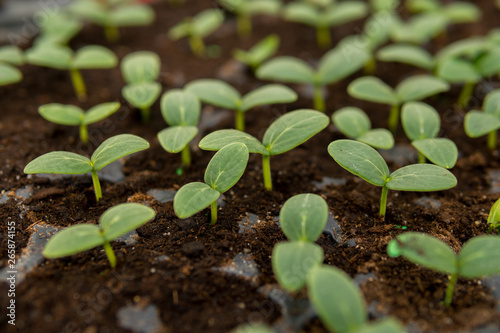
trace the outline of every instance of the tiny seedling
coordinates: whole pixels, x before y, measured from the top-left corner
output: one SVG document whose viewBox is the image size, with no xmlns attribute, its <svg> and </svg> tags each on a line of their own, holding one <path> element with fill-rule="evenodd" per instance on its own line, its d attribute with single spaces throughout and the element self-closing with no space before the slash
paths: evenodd
<svg viewBox="0 0 500 333">
<path fill-rule="evenodd" d="M 283 242 L 279 243 L 274 247 L 271 259 L 273 270 L 280 285 L 287 290 L 291 292 L 295 292 L 300 290 L 305 286 L 307 277 L 311 269 L 321 264 L 324 256 L 322 248 L 314 243 L 320 236 L 326 224 L 328 217 L 328 206 L 324 199 L 317 195 L 313 194 L 299 194 L 288 199 L 283 206 L 280 212 L 280 224 L 283 231 L 289 240 L 289 242 Z"/>
<path fill-rule="evenodd" d="M 82 174 L 91 172 L 96 199 L 97 203 L 102 197 L 101 188 L 97 172 L 111 163 L 123 157 L 142 150 L 149 148 L 149 143 L 145 140 L 137 136 L 129 134 L 120 134 L 112 137 L 106 140 L 95 150 L 90 159 L 81 155 L 75 153 L 63 151 L 56 151 L 48 153 L 38 157 L 30 162 L 24 169 L 24 173 L 29 174 L 49 173 L 56 174 Z"/>
<path fill-rule="evenodd" d="M 440 129 L 440 120 L 439 115 L 435 109 L 425 103 L 419 102 L 407 102 L 402 109 L 402 123 L 404 131 L 414 147 L 418 150 L 418 157 L 419 163 L 425 163 L 426 158 L 433 163 L 448 169 L 452 168 L 456 163 L 458 156 L 458 151 L 457 147 L 453 141 L 449 139 L 436 137 Z"/>
<path fill-rule="evenodd" d="M 330 332 L 341 333 L 402 333 L 406 331 L 399 322 L 392 318 L 382 319 L 374 323 L 369 323 L 367 310 L 360 290 L 348 275 L 338 268 L 322 265 L 312 269 L 307 279 L 307 287 L 309 298 L 315 309 L 320 320 Z"/>
<path fill-rule="evenodd" d="M 375 148 L 382 149 L 391 149 L 394 145 L 394 138 L 391 132 L 386 129 L 371 129 L 371 122 L 368 116 L 361 109 L 354 107 L 345 107 L 332 114 L 332 123 L 338 128 L 341 133 L 350 138 L 367 144 Z"/>
<path fill-rule="evenodd" d="M 72 2 L 68 7 L 70 13 L 82 19 L 88 20 L 92 23 L 103 27 L 105 36 L 108 42 L 115 42 L 119 40 L 120 36 L 119 31 L 119 27 L 132 26 L 145 26 L 151 24 L 155 18 L 155 12 L 150 6 L 139 1 L 120 1 L 106 0 L 102 1 L 90 0 L 78 0 Z"/>
<path fill-rule="evenodd" d="M 262 155 L 263 167 L 263 179 L 265 188 L 271 192 L 272 186 L 270 160 L 270 156 L 281 154 L 290 150 L 298 146 L 328 126 L 329 120 L 327 116 L 320 112 L 313 110 L 302 109 L 287 113 L 273 122 L 265 132 L 262 143 L 257 139 L 249 134 L 236 130 L 220 130 L 210 133 L 201 140 L 199 144 L 200 148 L 206 150 L 218 150 L 227 145 L 233 142 L 240 142 L 246 144 L 250 153 L 258 153 Z"/>
<path fill-rule="evenodd" d="M 194 17 L 188 18 L 171 28 L 168 33 L 169 38 L 173 40 L 177 40 L 185 37 L 189 37 L 189 45 L 194 55 L 201 57 L 205 55 L 205 45 L 202 39 L 207 36 L 216 30 L 217 30 L 224 20 L 224 16 L 222 11 L 218 9 L 208 9 L 199 13 Z"/>
<path fill-rule="evenodd" d="M 138 51 L 129 54 L 122 59 L 121 66 L 121 71 L 127 85 L 122 90 L 122 95 L 129 103 L 138 108 L 141 112 L 141 117 L 143 122 L 147 123 L 150 118 L 150 108 L 158 98 L 161 92 L 161 85 L 157 81 L 160 74 L 161 61 L 159 57 L 156 53 L 148 51 Z"/>
<path fill-rule="evenodd" d="M 331 45 L 330 28 L 336 26 L 340 25 L 362 18 L 368 14 L 368 5 L 361 1 L 324 1 L 320 4 L 315 4 L 311 2 L 297 1 L 293 1 L 287 5 L 283 11 L 283 16 L 285 20 L 303 24 L 316 28 L 317 45 L 322 48 L 327 48 Z"/>
<path fill-rule="evenodd" d="M 185 90 L 191 92 L 199 98 L 202 102 L 227 109 L 236 111 L 235 122 L 236 130 L 245 131 L 245 121 L 244 116 L 247 111 L 255 107 L 264 105 L 273 104 L 294 102 L 297 98 L 297 94 L 291 89 L 285 86 L 277 84 L 270 84 L 262 86 L 243 96 L 234 88 L 226 82 L 215 79 L 200 79 L 191 82 L 185 86 Z"/>
<path fill-rule="evenodd" d="M 120 107 L 120 103 L 114 102 L 107 103 L 102 103 L 91 108 L 86 112 L 77 106 L 71 105 L 65 105 L 57 103 L 46 104 L 39 107 L 39 113 L 44 119 L 57 124 L 80 127 L 80 138 L 83 143 L 88 143 L 88 133 L 87 126 L 104 119 L 116 112 Z"/>
<path fill-rule="evenodd" d="M 322 92 L 323 87 L 339 81 L 359 70 L 370 58 L 370 54 L 363 49 L 359 49 L 359 52 L 355 52 L 346 57 L 342 48 L 338 47 L 326 53 L 319 61 L 316 72 L 308 63 L 300 59 L 290 56 L 282 56 L 271 59 L 257 69 L 256 76 L 260 79 L 280 81 L 287 83 L 292 83 L 312 85 L 314 88 L 314 108 L 323 112 L 325 111 L 325 104 Z"/>
<path fill-rule="evenodd" d="M 182 166 L 186 167 L 191 165 L 191 154 L 189 146 L 189 142 L 197 135 L 198 131 L 197 125 L 199 121 L 201 106 L 197 97 L 193 94 L 187 91 L 173 89 L 163 95 L 161 101 L 161 110 L 164 120 L 171 126 L 159 132 L 157 136 L 161 145 L 167 152 L 172 153 L 182 152 Z M 179 172 L 183 172 L 181 168 Z"/>
<path fill-rule="evenodd" d="M 52 44 L 41 44 L 33 47 L 26 51 L 26 61 L 30 64 L 63 70 L 69 70 L 76 95 L 80 100 L 84 100 L 87 96 L 85 83 L 79 70 L 86 69 L 99 69 L 112 68 L 117 66 L 118 60 L 115 54 L 105 47 L 94 45 L 86 46 L 75 52 L 68 47 Z"/>
<path fill-rule="evenodd" d="M 16 46 L 10 45 L 0 47 L 0 86 L 16 83 L 21 81 L 23 77 L 22 72 L 14 66 L 19 66 L 24 64 L 24 56 L 22 50 Z"/>
<path fill-rule="evenodd" d="M 60 258 L 76 254 L 102 245 L 112 268 L 116 268 L 116 257 L 112 248 L 110 242 L 127 233 L 147 223 L 155 217 L 155 211 L 151 208 L 141 204 L 135 203 L 125 203 L 111 207 L 102 214 L 99 220 L 99 225 L 84 223 L 68 227 L 56 233 L 46 244 L 43 251 L 43 256 L 49 259 Z"/>
<path fill-rule="evenodd" d="M 252 25 L 251 16 L 262 14 L 269 15 L 277 15 L 281 8 L 281 0 L 218 0 L 219 3 L 227 10 L 235 14 L 237 18 L 237 32 L 240 37 L 247 37 L 251 35 L 252 31 Z"/>
<path fill-rule="evenodd" d="M 59 12 L 51 13 L 51 15 L 47 15 L 45 19 L 38 22 L 40 32 L 34 42 L 35 44 L 44 43 L 49 43 L 66 45 L 79 33 L 83 26 L 83 24 L 78 20 L 76 20 L 67 13 L 61 11 Z"/>
<path fill-rule="evenodd" d="M 386 163 L 380 154 L 373 148 L 364 143 L 351 140 L 338 140 L 332 142 L 328 147 L 328 152 L 337 163 L 345 169 L 355 175 L 360 177 L 371 184 L 382 187 L 382 193 L 380 203 L 380 215 L 385 216 L 386 210 L 387 194 L 389 189 L 403 191 L 421 191 L 425 192 L 445 190 L 456 186 L 457 180 L 453 174 L 443 167 L 431 164 L 416 164 L 403 167 L 391 173 Z"/>
<path fill-rule="evenodd" d="M 442 16 L 446 19 L 448 24 L 470 23 L 478 20 L 481 15 L 480 9 L 472 3 L 461 1 L 452 2 L 444 6 L 442 5 L 441 1 L 431 0 L 409 0 L 405 2 L 405 4 L 409 11 L 415 13 L 434 13 Z"/>
<path fill-rule="evenodd" d="M 233 57 L 237 60 L 250 67 L 254 72 L 258 66 L 259 66 L 266 60 L 276 53 L 279 46 L 280 42 L 279 36 L 275 34 L 271 34 L 263 39 L 251 48 L 250 50 L 246 51 L 239 49 L 234 50 Z"/>
<path fill-rule="evenodd" d="M 447 287 L 443 304 L 447 307 L 451 305 L 454 291 L 458 277 L 473 279 L 489 275 L 500 273 L 500 265 L 498 259 L 500 255 L 500 237 L 492 235 L 479 236 L 472 238 L 465 243 L 458 255 L 444 242 L 432 236 L 415 232 L 405 232 L 389 242 L 387 249 L 388 254 L 393 257 L 403 256 L 412 262 L 427 268 L 440 272 L 452 275 Z"/>
<path fill-rule="evenodd" d="M 396 131 L 399 121 L 399 108 L 402 103 L 410 101 L 418 101 L 439 93 L 444 92 L 449 90 L 450 86 L 447 82 L 442 79 L 429 75 L 414 75 L 400 82 L 395 89 L 392 88 L 377 77 L 367 76 L 359 78 L 351 82 L 348 87 L 348 92 L 351 96 L 359 99 L 377 103 L 387 104 L 392 106 L 389 118 L 388 125 L 389 130 L 394 133 Z"/>
<path fill-rule="evenodd" d="M 242 143 L 236 142 L 228 145 L 219 150 L 213 157 L 209 163 L 205 172 L 204 179 L 205 183 L 199 182 L 195 182 L 189 183 L 181 187 L 174 197 L 174 210 L 177 216 L 182 219 L 187 218 L 211 205 L 211 225 L 215 224 L 217 220 L 217 200 L 221 194 L 228 190 L 236 184 L 243 174 L 246 168 L 249 156 L 248 148 Z"/>
<path fill-rule="evenodd" d="M 496 231 L 500 234 L 500 199 L 498 199 L 494 204 L 490 210 L 488 217 L 487 222 L 489 226 L 489 232 Z"/>
<path fill-rule="evenodd" d="M 427 43 L 432 39 L 444 33 L 449 23 L 448 19 L 439 13 L 427 12 L 411 16 L 408 20 L 404 21 L 399 18 L 396 20 L 390 32 L 392 41 L 396 43 L 408 43 L 420 45 Z"/>
<path fill-rule="evenodd" d="M 483 111 L 473 110 L 467 113 L 464 120 L 464 126 L 466 134 L 470 137 L 475 138 L 488 134 L 487 146 L 492 150 L 497 148 L 497 130 L 500 129 L 500 89 L 496 89 L 487 94 L 483 103 Z"/>
</svg>

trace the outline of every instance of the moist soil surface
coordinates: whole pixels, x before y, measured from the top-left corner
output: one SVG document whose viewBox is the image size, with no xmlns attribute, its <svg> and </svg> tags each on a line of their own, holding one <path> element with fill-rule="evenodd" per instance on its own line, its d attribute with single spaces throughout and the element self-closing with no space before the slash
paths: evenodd
<svg viewBox="0 0 500 333">
<path fill-rule="evenodd" d="M 460 87 L 426 101 L 435 107 L 443 118 L 440 136 L 452 139 L 459 148 L 459 159 L 452 171 L 459 183 L 451 190 L 429 193 L 389 192 L 386 219 L 377 216 L 381 189 L 353 176 L 335 163 L 326 150 L 330 142 L 343 137 L 332 125 L 304 144 L 271 160 L 274 189 L 270 192 L 263 188 L 260 157 L 252 153 L 246 172 L 238 183 L 225 194 L 225 205 L 220 208 L 218 224 L 209 227 L 209 209 L 186 220 L 177 219 L 171 202 L 162 203 L 146 193 L 152 189 L 177 189 L 190 181 L 202 181 L 204 170 L 214 152 L 200 151 L 193 141 L 193 164 L 178 175 L 180 156 L 164 152 L 155 135 L 166 126 L 157 103 L 152 109 L 152 121 L 146 124 L 141 123 L 138 111 L 128 106 L 121 96 L 123 81 L 119 69 L 83 72 L 89 94 L 88 100 L 82 103 L 75 99 L 67 72 L 25 65 L 23 82 L 0 89 L 2 104 L 0 128 L 0 168 L 1 190 L 11 198 L 0 206 L 2 268 L 7 265 L 7 226 L 9 221 L 16 221 L 16 254 L 21 254 L 34 230 L 33 225 L 43 223 L 61 227 L 82 223 L 97 223 L 99 216 L 111 206 L 125 202 L 138 202 L 150 205 L 156 212 L 156 218 L 138 230 L 137 243 L 113 242 L 119 265 L 112 271 L 101 247 L 63 259 L 45 260 L 33 269 L 16 288 L 16 327 L 7 324 L 7 316 L 0 317 L 1 332 L 97 332 L 133 332 L 119 324 L 118 310 L 128 305 L 144 308 L 155 305 L 164 332 L 225 332 L 251 320 L 272 324 L 281 320 L 281 308 L 258 290 L 263 286 L 277 283 L 271 268 L 271 254 L 275 243 L 287 240 L 274 220 L 285 200 L 298 193 L 316 193 L 324 197 L 344 232 L 340 244 L 323 235 L 318 241 L 325 253 L 324 263 L 340 268 L 352 277 L 372 272 L 373 276 L 360 285 L 373 319 L 392 314 L 413 330 L 424 332 L 468 331 L 487 326 L 500 332 L 500 317 L 491 291 L 479 280 L 459 279 L 452 307 L 441 305 L 448 277 L 386 254 L 387 242 L 405 230 L 424 232 L 442 239 L 457 251 L 470 238 L 487 233 L 486 216 L 499 194 L 491 193 L 486 174 L 499 168 L 499 152 L 486 149 L 486 138 L 473 139 L 466 137 L 463 128 L 464 112 L 455 106 Z M 255 17 L 253 35 L 247 39 L 237 38 L 235 19 L 230 16 L 221 28 L 205 40 L 220 57 L 199 59 L 191 54 L 186 40 L 170 41 L 166 32 L 182 18 L 214 6 L 213 1 L 188 1 L 185 6 L 175 7 L 165 2 L 154 3 L 158 18 L 152 26 L 121 29 L 121 41 L 115 44 L 107 44 L 99 27 L 87 25 L 71 45 L 75 49 L 91 43 L 110 47 L 121 58 L 131 51 L 150 50 L 157 52 L 162 60 L 161 82 L 165 91 L 182 86 L 193 79 L 213 77 L 224 78 L 243 94 L 263 84 L 248 69 L 234 64 L 230 54 L 235 47 L 246 49 L 274 31 L 282 38 L 278 55 L 293 55 L 314 64 L 325 52 L 316 46 L 314 29 L 268 17 Z M 123 165 L 124 181 L 114 183 L 102 181 L 103 199 L 96 204 L 90 177 L 84 176 L 53 179 L 23 174 L 23 167 L 37 156 L 55 150 L 71 151 L 89 156 L 104 139 L 122 133 L 137 134 L 150 142 L 151 148 L 127 158 Z M 108 120 L 90 126 L 90 144 L 86 146 L 78 142 L 78 129 L 49 123 L 39 116 L 37 106 L 53 102 L 79 105 L 85 108 L 115 99 L 122 102 L 122 108 Z M 375 128 L 386 126 L 389 110 L 386 106 L 358 101 L 346 94 L 347 83 L 364 74 L 360 72 L 327 88 L 327 114 L 347 105 L 358 106 L 367 112 Z M 490 0 L 479 0 L 484 17 L 477 23 L 451 26 L 446 33 L 424 47 L 433 53 L 449 42 L 474 35 L 484 34 L 498 25 L 499 12 Z M 290 110 L 313 107 L 307 87 L 293 86 L 301 95 L 295 103 L 265 107 L 249 111 L 246 116 L 248 132 L 261 139 L 265 129 L 279 116 Z M 227 265 L 239 253 L 250 254 L 260 273 L 257 279 L 250 280 L 223 273 L 213 268 Z M 234 114 L 204 105 L 201 135 L 220 129 L 234 127 Z M 419 73 L 414 67 L 380 62 L 375 74 L 393 87 L 406 77 Z M 391 171 L 416 161 L 416 155 L 400 127 L 395 137 L 397 145 L 409 148 L 400 162 L 388 161 Z M 489 79 L 477 88 L 468 109 L 480 106 L 487 90 L 500 86 L 497 79 Z M 360 20 L 331 30 L 334 43 L 349 34 L 359 33 L 364 23 Z M 239 233 L 238 221 L 249 213 L 256 214 L 260 221 L 251 232 Z M 300 328 L 305 332 L 326 332 L 317 318 Z M 15 198 L 14 192 L 28 185 L 33 187 L 33 195 L 26 199 Z M 442 206 L 423 207 L 414 202 L 423 197 L 436 199 Z M 7 283 L 0 283 L 0 299 L 3 308 L 8 303 Z M 325 177 L 344 179 L 336 185 L 316 186 Z"/>
</svg>

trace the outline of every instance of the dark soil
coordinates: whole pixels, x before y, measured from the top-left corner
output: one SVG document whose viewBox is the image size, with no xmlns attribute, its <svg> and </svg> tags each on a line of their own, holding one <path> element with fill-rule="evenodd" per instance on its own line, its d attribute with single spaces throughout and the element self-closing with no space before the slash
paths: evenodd
<svg viewBox="0 0 500 333">
<path fill-rule="evenodd" d="M 179 177 L 176 172 L 181 156 L 165 153 L 155 135 L 166 126 L 156 104 L 149 125 L 141 124 L 137 110 L 128 107 L 120 92 L 124 84 L 119 69 L 83 72 L 90 92 L 86 103 L 76 101 L 67 73 L 28 65 L 22 67 L 25 77 L 20 84 L 0 88 L 2 104 L 0 127 L 0 188 L 8 194 L 26 185 L 33 185 L 34 196 L 23 201 L 13 198 L 0 206 L 2 268 L 7 265 L 7 223 L 15 220 L 17 254 L 25 247 L 32 232 L 30 225 L 43 222 L 60 227 L 86 222 L 95 223 L 107 208 L 126 201 L 148 203 L 157 213 L 155 220 L 138 229 L 139 240 L 135 245 L 113 242 L 118 261 L 117 270 L 111 270 L 102 247 L 60 260 L 46 260 L 29 274 L 16 290 L 16 327 L 23 332 L 130 332 L 118 326 L 117 311 L 125 305 L 156 306 L 165 332 L 223 332 L 253 320 L 271 324 L 280 319 L 280 308 L 257 290 L 262 286 L 276 283 L 270 261 L 273 245 L 286 239 L 273 220 L 286 199 L 296 194 L 310 192 L 322 195 L 342 227 L 345 241 L 355 239 L 356 247 L 333 243 L 324 234 L 318 242 L 325 251 L 325 264 L 336 266 L 351 275 L 373 273 L 377 278 L 361 284 L 366 303 L 375 305 L 374 316 L 393 315 L 405 324 L 424 332 L 466 331 L 492 324 L 500 331 L 500 318 L 492 293 L 478 280 L 459 280 L 452 307 L 446 308 L 440 304 L 449 277 L 386 255 L 386 244 L 402 231 L 401 226 L 440 237 L 457 251 L 469 238 L 487 233 L 486 217 L 498 194 L 489 194 L 488 171 L 499 168 L 499 152 L 487 150 L 485 138 L 471 139 L 465 135 L 462 122 L 465 113 L 454 106 L 460 87 L 427 102 L 435 106 L 442 116 L 442 136 L 451 138 L 459 148 L 459 161 L 452 171 L 458 179 L 457 187 L 448 191 L 428 193 L 389 192 L 386 220 L 378 217 L 380 189 L 354 177 L 335 163 L 326 150 L 330 142 L 343 136 L 331 126 L 301 146 L 272 160 L 274 191 L 268 192 L 263 189 L 260 156 L 251 156 L 247 170 L 237 185 L 225 194 L 225 206 L 220 209 L 217 225 L 210 227 L 208 209 L 186 221 L 176 218 L 171 203 L 161 203 L 145 193 L 150 189 L 177 189 L 188 182 L 202 180 L 204 170 L 213 153 L 201 151 L 193 145 L 193 164 Z M 157 19 L 151 27 L 121 29 L 122 39 L 116 46 L 105 42 L 100 28 L 88 25 L 71 46 L 77 48 L 89 44 L 106 45 L 121 57 L 134 50 L 153 50 L 161 56 L 163 91 L 179 87 L 196 78 L 215 77 L 231 58 L 231 49 L 249 47 L 273 31 L 281 36 L 280 55 L 293 55 L 313 63 L 325 52 L 316 46 L 314 32 L 311 28 L 268 17 L 255 18 L 253 37 L 242 41 L 235 35 L 235 19 L 229 18 L 221 29 L 207 39 L 207 43 L 220 45 L 221 57 L 200 59 L 191 54 L 186 40 L 168 41 L 167 30 L 182 18 L 214 5 L 212 1 L 195 0 L 178 9 L 163 2 L 156 3 Z M 56 150 L 74 151 L 88 156 L 104 139 L 122 133 L 133 133 L 148 140 L 152 147 L 127 159 L 124 167 L 125 181 L 118 183 L 103 182 L 103 200 L 96 204 L 90 177 L 77 177 L 51 181 L 46 178 L 25 175 L 22 168 L 40 154 Z M 118 99 L 124 106 L 110 119 L 90 127 L 91 145 L 85 146 L 78 143 L 78 129 L 51 124 L 37 114 L 38 105 L 52 102 L 80 105 L 84 108 Z M 347 95 L 346 86 L 353 78 L 363 76 L 361 72 L 328 88 L 327 115 L 346 105 L 359 106 L 369 114 L 374 127 L 385 127 L 389 109 L 384 106 L 358 101 Z M 443 44 L 476 34 L 484 34 L 498 25 L 499 12 L 489 0 L 475 1 L 481 7 L 484 16 L 478 23 L 452 26 L 446 35 L 426 46 L 433 53 Z M 302 95 L 296 103 L 263 108 L 247 112 L 247 131 L 260 138 L 271 122 L 286 111 L 312 107 L 311 98 Z M 213 270 L 230 262 L 237 253 L 251 253 L 261 274 L 256 283 Z M 409 66 L 379 63 L 376 75 L 392 85 L 419 71 Z M 248 71 L 234 72 L 232 84 L 243 93 L 263 84 Z M 248 213 L 255 213 L 261 220 L 254 233 L 238 234 L 238 221 Z M 334 29 L 334 41 L 361 30 L 362 20 Z M 344 178 L 346 184 L 318 189 L 313 183 L 325 177 Z M 442 205 L 439 209 L 421 207 L 413 202 L 423 196 L 439 200 Z M 234 126 L 233 114 L 223 120 L 202 133 Z M 326 331 L 316 319 L 303 328 L 305 332 Z M 470 108 L 481 105 L 485 84 L 476 91 Z M 3 314 L 0 320 L 2 332 L 15 332 Z M 2 308 L 7 304 L 7 284 L 1 283 L 0 290 Z M 395 137 L 397 144 L 409 144 L 401 129 Z M 205 106 L 202 113 L 214 115 L 224 111 Z M 486 84 L 500 87 L 495 77 Z M 402 166 L 390 163 L 392 170 Z M 413 155 L 406 160 L 414 164 Z"/>
</svg>

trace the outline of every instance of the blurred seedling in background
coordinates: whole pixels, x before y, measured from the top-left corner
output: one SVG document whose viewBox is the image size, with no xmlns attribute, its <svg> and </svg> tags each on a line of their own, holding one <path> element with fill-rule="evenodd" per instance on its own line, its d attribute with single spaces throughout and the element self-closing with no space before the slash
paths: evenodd
<svg viewBox="0 0 500 333">
<path fill-rule="evenodd" d="M 500 89 L 496 89 L 487 94 L 483 103 L 483 111 L 473 110 L 467 113 L 464 120 L 464 126 L 466 134 L 470 137 L 474 138 L 486 135 L 488 135 L 487 144 L 489 149 L 494 150 L 497 146 L 497 130 L 500 129 Z"/>
<path fill-rule="evenodd" d="M 82 22 L 76 19 L 69 14 L 63 11 L 59 11 L 47 16 L 45 20 L 40 20 L 38 24 L 40 31 L 33 43 L 36 45 L 41 44 L 54 44 L 67 45 L 81 30 L 83 26 Z"/>
<path fill-rule="evenodd" d="M 489 232 L 491 232 L 495 231 L 500 234 L 500 199 L 498 199 L 494 204 L 490 210 L 489 215 L 487 221 L 489 228 Z"/>
<path fill-rule="evenodd" d="M 17 46 L 8 45 L 6 46 L 0 46 L 0 86 L 7 85 L 19 82 L 23 79 L 22 72 L 15 66 L 20 66 L 24 64 L 25 60 L 24 58 L 23 51 Z"/>
<path fill-rule="evenodd" d="M 235 49 L 233 53 L 233 57 L 237 60 L 251 68 L 254 72 L 258 66 L 259 66 L 266 60 L 275 54 L 279 46 L 280 42 L 279 36 L 275 34 L 271 34 L 260 41 L 247 51 L 240 49 Z"/>
</svg>

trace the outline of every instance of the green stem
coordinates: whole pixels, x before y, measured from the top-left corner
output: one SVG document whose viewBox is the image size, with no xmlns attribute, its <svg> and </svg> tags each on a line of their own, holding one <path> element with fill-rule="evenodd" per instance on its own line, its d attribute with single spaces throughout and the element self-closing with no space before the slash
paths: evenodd
<svg viewBox="0 0 500 333">
<path fill-rule="evenodd" d="M 217 204 L 217 200 L 213 202 L 212 201 L 211 208 L 211 220 L 210 225 L 214 225 L 217 221 L 217 208 L 218 210 Z"/>
<path fill-rule="evenodd" d="M 88 142 L 88 134 L 87 125 L 82 123 L 80 126 L 80 138 L 83 143 L 87 144 Z"/>
<path fill-rule="evenodd" d="M 91 172 L 94 188 L 96 199 L 97 203 L 102 197 L 102 193 L 99 178 L 98 180 L 98 175 L 96 170 L 92 170 Z"/>
<path fill-rule="evenodd" d="M 418 163 L 426 163 L 426 159 L 424 155 L 420 152 L 418 154 Z"/>
<path fill-rule="evenodd" d="M 330 29 L 328 26 L 318 26 L 316 29 L 316 34 L 318 46 L 323 49 L 324 49 L 328 48 L 331 44 Z"/>
<path fill-rule="evenodd" d="M 189 37 L 189 41 L 190 47 L 194 55 L 201 57 L 204 55 L 205 51 L 205 46 L 201 36 L 192 35 Z"/>
<path fill-rule="evenodd" d="M 140 108 L 141 118 L 142 122 L 145 123 L 149 123 L 150 119 L 150 108 L 148 107 L 144 107 L 146 108 Z"/>
<path fill-rule="evenodd" d="M 239 15 L 237 18 L 237 31 L 240 38 L 245 38 L 251 35 L 252 31 L 252 26 L 251 17 L 247 15 Z"/>
<path fill-rule="evenodd" d="M 236 110 L 235 121 L 235 128 L 240 131 L 244 132 L 245 130 L 245 121 L 244 112 L 240 110 Z"/>
<path fill-rule="evenodd" d="M 453 293 L 458 279 L 458 273 L 454 273 L 451 277 L 447 287 L 445 296 L 444 305 L 446 306 L 450 306 L 452 302 L 453 297 Z"/>
<path fill-rule="evenodd" d="M 389 130 L 393 133 L 395 133 L 397 129 L 399 121 L 399 105 L 393 105 L 389 116 L 388 124 Z"/>
<path fill-rule="evenodd" d="M 466 108 L 473 93 L 475 88 L 475 83 L 473 82 L 469 82 L 464 85 L 460 94 L 457 102 L 459 106 L 460 107 L 464 109 Z"/>
<path fill-rule="evenodd" d="M 104 26 L 104 32 L 106 40 L 110 43 L 116 43 L 120 38 L 120 34 L 117 26 Z"/>
<path fill-rule="evenodd" d="M 496 149 L 497 145 L 497 131 L 495 130 L 488 133 L 488 147 L 491 151 L 492 150 Z"/>
<path fill-rule="evenodd" d="M 104 242 L 103 246 L 106 254 L 110 263 L 111 267 L 114 269 L 116 266 L 116 257 L 112 248 L 109 242 Z"/>
<path fill-rule="evenodd" d="M 190 166 L 191 164 L 191 156 L 189 144 L 187 144 L 183 149 L 181 152 L 182 164 L 182 166 Z"/>
<path fill-rule="evenodd" d="M 325 112 L 325 102 L 322 93 L 322 86 L 317 84 L 315 84 L 314 87 L 314 108 L 319 111 L 324 112 Z"/>
<path fill-rule="evenodd" d="M 263 175 L 264 185 L 267 190 L 272 191 L 271 169 L 270 166 L 270 155 L 262 155 L 263 169 Z"/>
<path fill-rule="evenodd" d="M 388 188 L 384 185 L 382 188 L 382 193 L 380 203 L 380 210 L 379 212 L 380 216 L 384 216 L 385 218 L 386 210 L 387 200 Z"/>
<path fill-rule="evenodd" d="M 372 57 L 365 63 L 364 68 L 364 73 L 367 75 L 374 75 L 374 74 L 376 70 L 376 62 L 375 58 Z"/>
<path fill-rule="evenodd" d="M 76 93 L 77 98 L 81 101 L 85 100 L 87 96 L 86 90 L 86 86 L 80 71 L 76 68 L 72 68 L 74 69 L 70 69 L 70 74 L 75 93 Z"/>
</svg>

